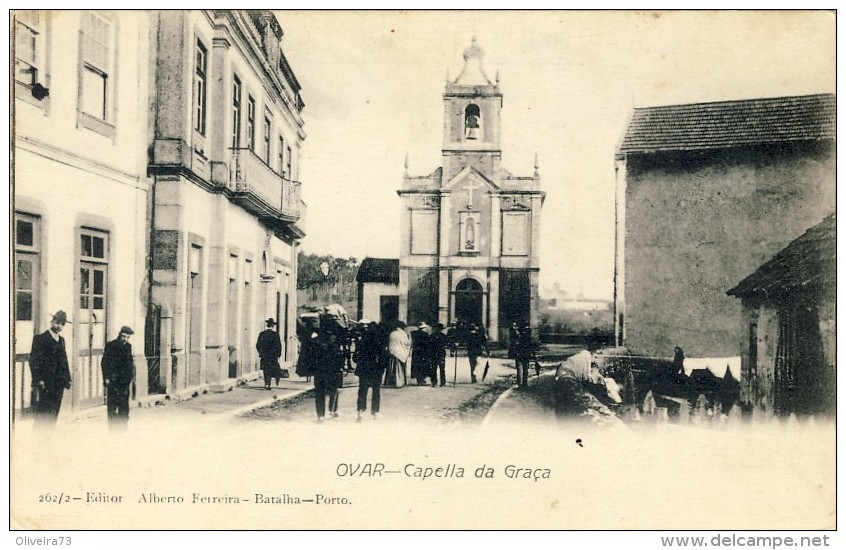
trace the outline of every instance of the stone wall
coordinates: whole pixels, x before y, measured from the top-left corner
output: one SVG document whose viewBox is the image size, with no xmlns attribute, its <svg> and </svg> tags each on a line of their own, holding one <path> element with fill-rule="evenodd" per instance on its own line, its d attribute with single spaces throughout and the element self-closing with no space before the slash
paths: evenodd
<svg viewBox="0 0 846 550">
<path fill-rule="evenodd" d="M 829 148 L 807 144 L 788 147 L 756 148 L 700 154 L 632 155 L 627 158 L 625 221 L 625 286 L 626 346 L 637 354 L 670 355 L 675 346 L 681 346 L 689 356 L 737 356 L 748 338 L 742 325 L 740 301 L 724 294 L 790 242 L 834 210 L 834 160 Z"/>
</svg>

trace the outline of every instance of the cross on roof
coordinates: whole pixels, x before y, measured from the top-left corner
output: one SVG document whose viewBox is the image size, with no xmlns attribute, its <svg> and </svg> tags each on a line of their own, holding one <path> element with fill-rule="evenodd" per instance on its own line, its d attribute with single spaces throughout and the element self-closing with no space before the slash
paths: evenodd
<svg viewBox="0 0 846 550">
<path fill-rule="evenodd" d="M 483 188 L 484 186 L 480 184 L 473 179 L 471 179 L 466 185 L 461 188 L 468 191 L 468 208 L 472 208 L 473 204 L 473 191 L 477 189 Z"/>
</svg>

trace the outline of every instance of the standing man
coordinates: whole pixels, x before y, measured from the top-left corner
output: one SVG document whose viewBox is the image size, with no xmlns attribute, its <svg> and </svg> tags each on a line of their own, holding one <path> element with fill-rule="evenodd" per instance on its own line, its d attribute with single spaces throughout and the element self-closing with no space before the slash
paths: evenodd
<svg viewBox="0 0 846 550">
<path fill-rule="evenodd" d="M 359 378 L 359 384 L 357 406 L 357 422 L 361 422 L 363 412 L 367 410 L 367 396 L 368 388 L 372 389 L 371 408 L 371 415 L 375 420 L 380 410 L 380 391 L 385 365 L 386 346 L 380 330 L 377 323 L 368 320 L 367 327 L 362 337 L 356 346 L 354 358 L 356 365 L 355 373 Z"/>
<path fill-rule="evenodd" d="M 411 376 L 417 380 L 419 386 L 425 385 L 425 379 L 430 375 L 431 361 L 429 341 L 428 324 L 424 322 L 420 322 L 416 331 L 411 334 L 412 353 L 411 358 L 412 363 L 411 370 Z"/>
<path fill-rule="evenodd" d="M 267 328 L 259 334 L 256 344 L 256 348 L 260 358 L 260 367 L 263 372 L 265 388 L 270 391 L 271 387 L 270 380 L 275 377 L 276 386 L 278 387 L 281 373 L 278 360 L 281 355 L 282 351 L 281 341 L 278 334 L 273 328 L 277 324 L 273 318 L 268 318 L 265 322 Z"/>
<path fill-rule="evenodd" d="M 467 337 L 467 342 L 468 356 L 470 365 L 471 377 L 471 383 L 477 383 L 477 378 L 475 373 L 478 357 L 482 354 L 483 350 L 489 355 L 487 348 L 487 338 L 483 329 L 472 322 Z"/>
<path fill-rule="evenodd" d="M 338 333 L 341 327 L 326 316 L 321 316 L 316 352 L 314 356 L 315 362 L 312 366 L 313 372 L 315 404 L 318 422 L 322 422 L 326 413 L 326 399 L 328 395 L 328 411 L 334 419 L 340 416 L 338 412 L 339 396 L 339 390 L 342 385 L 345 365 L 341 342 Z"/>
<path fill-rule="evenodd" d="M 65 311 L 60 310 L 52 316 L 50 329 L 41 334 L 35 336 L 32 343 L 30 355 L 30 366 L 32 377 L 32 405 L 35 416 L 36 423 L 47 426 L 55 424 L 61 406 L 64 390 L 71 388 L 71 380 L 64 338 L 59 334 L 68 322 Z"/>
<path fill-rule="evenodd" d="M 533 353 L 533 345 L 531 335 L 531 329 L 529 324 L 525 323 L 522 328 L 518 330 L 515 352 L 517 376 L 517 382 L 519 387 L 524 388 L 528 387 L 528 380 L 529 366 Z"/>
<path fill-rule="evenodd" d="M 116 339 L 106 344 L 101 362 L 102 374 L 107 397 L 107 414 L 110 427 L 124 425 L 128 421 L 130 386 L 134 378 L 135 372 L 131 345 L 128 340 L 135 333 L 129 326 L 123 326 Z"/>
<path fill-rule="evenodd" d="M 430 336 L 431 362 L 431 368 L 432 372 L 431 381 L 434 388 L 438 383 L 438 375 L 440 378 L 440 387 L 446 386 L 446 349 L 449 344 L 447 337 L 443 332 L 444 325 L 440 323 L 436 323 Z"/>
<path fill-rule="evenodd" d="M 512 322 L 511 326 L 509 330 L 508 345 L 508 359 L 516 359 L 516 349 L 518 341 L 519 335 L 519 330 L 517 322 Z"/>
</svg>

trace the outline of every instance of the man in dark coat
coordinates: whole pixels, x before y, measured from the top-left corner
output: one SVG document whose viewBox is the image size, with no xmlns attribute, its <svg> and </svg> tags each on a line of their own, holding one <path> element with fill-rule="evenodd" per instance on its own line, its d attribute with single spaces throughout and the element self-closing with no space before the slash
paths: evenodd
<svg viewBox="0 0 846 550">
<path fill-rule="evenodd" d="M 525 323 L 518 331 L 517 336 L 517 342 L 515 348 L 515 354 L 518 386 L 525 389 L 528 385 L 529 365 L 534 354 L 534 350 L 531 333 L 531 329 L 529 323 Z"/>
<path fill-rule="evenodd" d="M 467 334 L 467 342 L 468 356 L 470 365 L 471 377 L 471 382 L 476 384 L 477 380 L 475 370 L 477 365 L 478 357 L 482 354 L 483 350 L 489 355 L 487 344 L 487 338 L 485 334 L 484 328 L 472 323 Z"/>
<path fill-rule="evenodd" d="M 447 337 L 443 332 L 443 324 L 437 322 L 434 326 L 433 331 L 429 338 L 431 361 L 431 381 L 434 388 L 438 383 L 438 379 L 440 376 L 440 387 L 446 386 L 446 349 L 449 344 Z"/>
<path fill-rule="evenodd" d="M 66 312 L 60 310 L 52 316 L 50 329 L 34 337 L 31 348 L 30 357 L 30 366 L 32 377 L 32 387 L 33 393 L 32 406 L 37 424 L 50 425 L 55 424 L 61 405 L 64 390 L 71 388 L 71 379 L 64 338 L 59 334 L 67 322 Z"/>
<path fill-rule="evenodd" d="M 411 362 L 411 376 L 416 379 L 419 385 L 424 385 L 426 377 L 430 376 L 431 362 L 431 358 L 429 341 L 428 324 L 424 322 L 420 322 L 417 330 L 411 334 L 412 351 Z"/>
<path fill-rule="evenodd" d="M 130 387 L 135 375 L 131 343 L 130 345 L 129 340 L 134 331 L 128 326 L 123 326 L 120 330 L 118 337 L 106 344 L 101 362 L 103 378 L 103 383 L 106 389 L 107 401 L 107 413 L 110 426 L 125 424 L 128 420 Z"/>
<path fill-rule="evenodd" d="M 312 373 L 314 384 L 315 403 L 318 422 L 322 422 L 326 412 L 326 396 L 329 398 L 328 408 L 331 416 L 336 418 L 340 416 L 338 410 L 339 390 L 343 382 L 345 359 L 343 352 L 340 332 L 342 328 L 325 316 L 321 316 L 315 352 L 313 356 Z"/>
<path fill-rule="evenodd" d="M 516 359 L 516 349 L 519 336 L 519 331 L 518 324 L 514 321 L 509 329 L 508 344 L 508 359 Z"/>
<path fill-rule="evenodd" d="M 282 353 L 281 341 L 278 334 L 273 328 L 277 324 L 273 318 L 269 318 L 265 321 L 267 328 L 259 334 L 256 345 L 256 348 L 260 358 L 260 367 L 263 372 L 265 389 L 271 390 L 270 378 L 274 378 L 278 387 L 281 374 L 278 360 Z"/>
<path fill-rule="evenodd" d="M 372 321 L 367 323 L 367 327 L 356 347 L 353 359 L 356 364 L 355 374 L 359 377 L 359 383 L 357 407 L 358 414 L 357 421 L 361 422 L 362 412 L 367 411 L 367 395 L 368 389 L 372 389 L 371 408 L 371 415 L 375 420 L 380 410 L 380 389 L 385 368 L 386 343 L 377 323 Z"/>
</svg>

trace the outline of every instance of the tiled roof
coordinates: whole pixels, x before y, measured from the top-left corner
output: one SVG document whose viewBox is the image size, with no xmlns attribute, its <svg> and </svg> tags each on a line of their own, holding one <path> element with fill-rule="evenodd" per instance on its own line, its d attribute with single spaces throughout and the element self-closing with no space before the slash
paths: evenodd
<svg viewBox="0 0 846 550">
<path fill-rule="evenodd" d="M 618 153 L 634 153 L 722 148 L 782 142 L 835 139 L 836 100 L 833 94 L 814 95 L 755 99 L 639 108 L 635 108 L 625 135 L 618 149 Z"/>
<path fill-rule="evenodd" d="M 763 265 L 754 273 L 726 293 L 733 296 L 746 297 L 760 295 L 765 297 L 782 295 L 795 291 L 833 289 L 836 284 L 836 214 L 832 214 L 792 242 L 771 260 Z"/>
<path fill-rule="evenodd" d="M 368 257 L 363 259 L 358 271 L 356 280 L 361 283 L 381 283 L 399 285 L 399 259 L 372 258 Z"/>
</svg>

